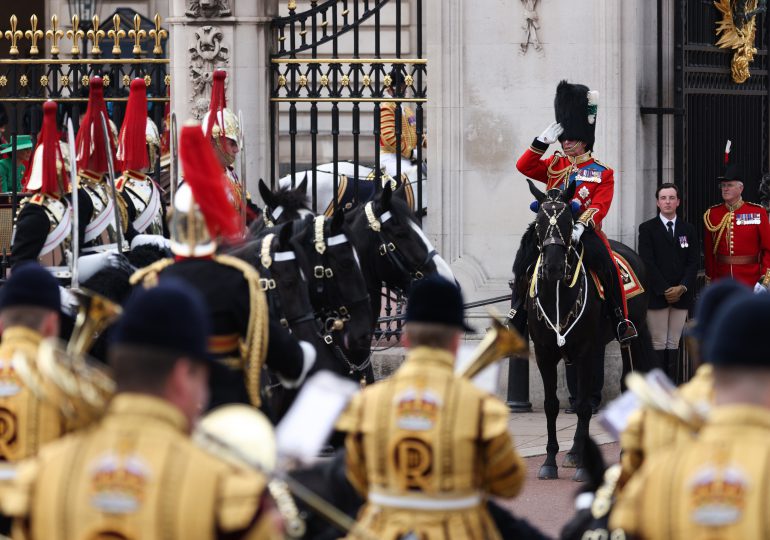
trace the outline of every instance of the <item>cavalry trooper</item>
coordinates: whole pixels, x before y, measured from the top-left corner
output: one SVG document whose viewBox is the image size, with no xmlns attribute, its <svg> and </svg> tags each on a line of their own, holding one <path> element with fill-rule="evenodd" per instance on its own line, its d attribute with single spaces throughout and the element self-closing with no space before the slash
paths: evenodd
<svg viewBox="0 0 770 540">
<path fill-rule="evenodd" d="M 103 81 L 101 77 L 91 77 L 89 85 L 89 99 L 87 109 L 81 120 L 75 143 L 79 186 L 79 204 L 85 204 L 91 211 L 81 240 L 86 245 L 98 239 L 108 228 L 115 237 L 115 211 L 122 211 L 121 224 L 128 225 L 128 215 L 124 204 L 115 205 L 112 198 L 111 189 L 105 178 L 109 168 L 108 159 L 115 161 L 116 142 L 111 136 L 105 140 L 102 121 L 103 118 L 109 130 L 111 125 L 103 95 Z M 89 251 L 88 247 L 83 251 Z"/>
<path fill-rule="evenodd" d="M 766 210 L 760 205 L 744 201 L 742 197 L 744 177 L 739 165 L 730 158 L 731 141 L 728 140 L 725 153 L 725 169 L 723 174 L 717 178 L 723 202 L 708 209 L 704 214 L 704 242 L 705 272 L 707 282 L 729 276 L 751 287 L 757 292 L 765 291 L 770 284 L 770 226 Z"/>
<path fill-rule="evenodd" d="M 57 103 L 49 100 L 43 104 L 43 122 L 30 167 L 24 180 L 24 190 L 33 194 L 29 197 L 22 199 L 16 221 L 11 249 L 11 261 L 12 267 L 25 260 L 34 260 L 51 252 L 71 236 L 72 222 L 67 198 L 70 188 L 68 159 L 66 145 L 59 142 L 59 133 L 56 123 Z M 81 233 L 84 228 L 85 209 L 79 209 Z"/>
<path fill-rule="evenodd" d="M 572 246 L 581 241 L 585 250 L 584 257 L 588 267 L 596 272 L 606 292 L 618 340 L 622 343 L 638 336 L 635 327 L 627 317 L 627 307 L 620 274 L 607 238 L 601 229 L 602 222 L 609 210 L 614 192 L 614 171 L 595 158 L 593 152 L 598 101 L 598 93 L 583 85 L 561 81 L 557 87 L 555 102 L 556 122 L 550 124 L 517 161 L 517 169 L 526 177 L 545 183 L 547 190 L 566 190 L 572 182 L 576 187 L 573 205 L 579 207 L 578 216 L 572 234 Z M 535 235 L 525 234 L 514 265 L 518 270 L 515 277 L 512 317 L 515 325 L 522 329 L 526 319 L 526 313 L 523 309 L 525 297 L 523 293 L 526 281 L 526 270 L 536 262 L 537 252 L 534 245 L 524 245 L 526 238 L 532 244 Z M 561 142 L 564 153 L 558 151 L 546 158 L 541 158 L 549 146 L 557 141 Z"/>
<path fill-rule="evenodd" d="M 400 146 L 398 141 L 396 124 L 397 102 L 389 101 L 383 104 L 380 110 L 380 163 L 390 177 L 397 178 L 398 165 L 400 161 L 400 171 L 403 175 L 411 166 L 412 153 L 417 147 L 416 117 L 413 111 L 405 104 L 401 104 L 400 121 L 401 125 Z M 398 67 L 394 67 L 388 75 L 391 84 L 386 84 L 388 94 L 392 97 L 403 97 L 406 87 L 405 78 Z"/>
<path fill-rule="evenodd" d="M 622 529 L 628 537 L 644 539 L 664 538 L 671 539 L 716 538 L 725 539 L 770 538 L 767 497 L 770 490 L 770 477 L 767 473 L 770 454 L 770 357 L 767 353 L 765 332 L 770 312 L 770 295 L 739 295 L 718 309 L 703 355 L 712 363 L 714 404 L 696 440 L 657 453 L 648 459 L 621 492 L 610 518 L 610 530 Z"/>
<path fill-rule="evenodd" d="M 254 267 L 237 258 L 216 254 L 218 240 L 238 238 L 243 229 L 240 217 L 228 202 L 224 175 L 198 124 L 183 126 L 180 136 L 180 164 L 186 174 L 185 182 L 178 189 L 173 202 L 171 221 L 171 249 L 175 259 L 163 259 L 136 272 L 131 278 L 131 283 L 151 286 L 169 276 L 180 278 L 202 293 L 212 319 L 213 333 L 209 340 L 209 351 L 225 369 L 217 371 L 211 378 L 211 407 L 232 401 L 261 405 L 260 388 L 260 372 L 264 364 L 274 371 L 285 388 L 296 388 L 304 379 L 315 360 L 315 350 L 309 343 L 296 341 L 278 322 L 270 320 L 264 290 L 265 284 Z"/>
<path fill-rule="evenodd" d="M 213 74 L 212 93 L 209 110 L 204 116 L 202 122 L 202 128 L 206 137 L 210 140 L 216 156 L 227 178 L 229 187 L 228 197 L 237 213 L 246 217 L 246 223 L 249 224 L 261 215 L 261 210 L 253 203 L 244 183 L 246 179 L 240 179 L 236 173 L 233 166 L 241 148 L 241 128 L 238 117 L 226 105 L 225 81 L 228 74 L 223 70 L 215 70 Z M 246 208 L 242 207 L 245 200 Z"/>
<path fill-rule="evenodd" d="M 25 175 L 27 165 L 32 152 L 33 146 L 32 140 L 30 135 L 20 135 L 16 136 L 17 166 L 16 191 L 20 192 L 22 188 L 21 181 Z M 13 175 L 11 162 L 13 146 L 12 142 L 0 145 L 0 175 L 1 189 L 3 193 L 12 192 L 12 188 L 13 184 L 11 180 Z"/>
<path fill-rule="evenodd" d="M 121 195 L 125 209 L 120 212 L 127 216 L 126 237 L 130 242 L 135 235 L 140 233 L 153 234 L 163 234 L 163 223 L 161 198 L 158 186 L 146 173 L 153 163 L 152 158 L 157 155 L 156 150 L 160 143 L 160 137 L 156 126 L 147 116 L 146 84 L 144 79 L 138 78 L 132 81 L 126 111 L 118 138 L 117 159 L 122 175 L 116 181 L 116 188 Z"/>
<path fill-rule="evenodd" d="M 622 487 L 650 455 L 679 443 L 692 440 L 697 435 L 697 427 L 679 417 L 645 406 L 641 406 L 629 416 L 625 430 L 620 435 L 622 473 L 618 483 Z M 748 295 L 750 290 L 733 279 L 725 279 L 707 288 L 701 296 L 695 312 L 695 324 L 689 332 L 688 343 L 697 342 L 696 350 L 690 350 L 697 368 L 692 379 L 678 388 L 677 395 L 700 410 L 707 410 L 713 403 L 713 369 L 709 359 L 700 357 L 701 344 L 713 330 L 712 325 L 716 312 L 727 302 L 741 295 Z"/>
<path fill-rule="evenodd" d="M 206 341 L 210 328 L 202 298 L 184 284 L 170 280 L 150 290 L 135 291 L 115 329 L 108 358 L 118 390 L 99 425 L 43 447 L 36 458 L 19 464 L 17 478 L 1 492 L 2 512 L 14 519 L 14 538 L 57 540 L 88 538 L 140 538 L 150 540 L 163 538 L 208 539 L 242 538 L 255 539 L 281 538 L 275 523 L 273 504 L 265 493 L 266 478 L 258 473 L 234 465 L 195 446 L 188 437 L 207 401 L 209 371 L 216 368 L 208 354 Z"/>
<path fill-rule="evenodd" d="M 359 515 L 358 523 L 375 537 L 384 540 L 395 540 L 412 536 L 425 540 L 446 540 L 463 530 L 463 538 L 501 539 L 484 501 L 487 495 L 512 498 L 521 490 L 526 467 L 514 448 L 507 426 L 509 411 L 498 399 L 477 388 L 468 380 L 454 376 L 455 356 L 465 327 L 462 295 L 455 285 L 435 275 L 417 282 L 407 304 L 405 337 L 409 352 L 405 362 L 390 379 L 376 383 L 355 396 L 338 421 L 337 429 L 346 432 L 347 472 L 350 483 L 368 500 Z"/>
</svg>

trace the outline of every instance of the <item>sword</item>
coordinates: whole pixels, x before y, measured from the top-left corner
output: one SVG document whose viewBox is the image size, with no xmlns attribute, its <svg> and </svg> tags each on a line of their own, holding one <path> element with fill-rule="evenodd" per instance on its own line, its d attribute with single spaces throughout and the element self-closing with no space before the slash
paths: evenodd
<svg viewBox="0 0 770 540">
<path fill-rule="evenodd" d="M 71 118 L 67 118 L 67 130 L 69 150 L 70 172 L 72 207 L 72 245 L 71 286 L 72 289 L 77 289 L 79 285 L 78 275 L 79 237 L 79 203 L 78 196 L 79 192 L 77 168 L 75 139 L 73 126 Z"/>
<path fill-rule="evenodd" d="M 111 142 L 111 134 L 108 126 L 106 117 L 101 114 L 101 121 L 106 147 L 108 171 L 107 176 L 111 194 L 113 198 L 115 221 L 117 240 L 117 249 L 119 254 L 123 254 L 123 245 L 122 230 L 117 191 L 115 185 L 115 175 Z"/>
<path fill-rule="evenodd" d="M 174 200 L 178 181 L 178 150 L 177 127 L 177 121 L 175 112 L 170 113 L 170 142 L 170 151 L 171 157 L 169 166 L 170 186 L 170 205 L 173 209 Z"/>
<path fill-rule="evenodd" d="M 238 117 L 240 132 L 240 162 L 241 198 L 241 214 L 243 225 L 246 228 L 247 189 L 246 178 L 246 151 L 243 119 L 241 109 L 238 112 Z"/>
</svg>

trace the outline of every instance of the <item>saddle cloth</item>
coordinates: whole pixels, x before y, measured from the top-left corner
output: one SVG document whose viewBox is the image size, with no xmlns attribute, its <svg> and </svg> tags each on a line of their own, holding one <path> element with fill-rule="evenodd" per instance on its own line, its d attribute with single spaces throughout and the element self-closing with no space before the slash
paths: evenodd
<svg viewBox="0 0 770 540">
<path fill-rule="evenodd" d="M 644 289 L 638 277 L 632 267 L 624 257 L 613 250 L 613 256 L 617 264 L 623 284 L 623 293 L 627 301 L 636 296 L 643 293 Z M 603 301 L 605 299 L 604 290 L 596 273 L 590 269 L 590 273 L 600 297 Z"/>
</svg>

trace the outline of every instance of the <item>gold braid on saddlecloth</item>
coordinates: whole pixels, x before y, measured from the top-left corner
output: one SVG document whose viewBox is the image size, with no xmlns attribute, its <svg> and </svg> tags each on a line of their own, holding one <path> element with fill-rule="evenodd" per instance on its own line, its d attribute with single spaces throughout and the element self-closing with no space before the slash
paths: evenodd
<svg viewBox="0 0 770 540">
<path fill-rule="evenodd" d="M 213 258 L 218 263 L 232 267 L 242 272 L 248 283 L 250 300 L 250 314 L 245 339 L 241 344 L 242 357 L 245 361 L 246 386 L 252 404 L 256 407 L 261 406 L 260 389 L 260 373 L 266 357 L 269 335 L 269 316 L 266 295 L 259 285 L 259 275 L 255 268 L 244 261 L 231 256 L 223 255 L 218 255 Z"/>
<path fill-rule="evenodd" d="M 713 254 L 716 255 L 719 244 L 723 236 L 724 232 L 731 220 L 732 213 L 730 212 L 726 213 L 718 225 L 712 225 L 710 219 L 710 207 L 704 214 L 704 224 L 707 230 L 711 233 L 718 233 L 714 242 L 713 249 Z"/>
</svg>

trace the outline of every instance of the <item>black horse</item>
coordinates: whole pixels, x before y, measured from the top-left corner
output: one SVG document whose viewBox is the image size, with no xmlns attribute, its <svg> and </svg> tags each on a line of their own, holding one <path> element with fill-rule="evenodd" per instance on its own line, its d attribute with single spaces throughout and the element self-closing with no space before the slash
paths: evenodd
<svg viewBox="0 0 770 540">
<path fill-rule="evenodd" d="M 529 329 L 544 387 L 548 438 L 546 459 L 539 471 L 539 479 L 558 478 L 556 458 L 559 448 L 556 435 L 556 420 L 559 410 L 559 402 L 556 394 L 557 382 L 557 364 L 562 358 L 576 367 L 577 375 L 576 410 L 578 421 L 572 447 L 565 458 L 563 466 L 577 468 L 572 480 L 583 481 L 587 473 L 583 468 L 583 453 L 591 416 L 591 359 L 615 336 L 593 280 L 582 262 L 581 245 L 572 245 L 571 236 L 574 220 L 570 205 L 575 189 L 574 182 L 566 191 L 551 190 L 546 194 L 541 192 L 529 181 L 531 192 L 539 203 L 539 210 L 534 225 L 526 234 L 536 236 L 534 243 L 540 251 L 540 257 L 526 293 Z M 631 341 L 629 347 L 623 347 L 624 373 L 631 369 L 645 370 L 653 365 L 651 341 L 646 325 L 647 294 L 641 293 L 628 301 L 629 317 L 638 328 L 639 338 Z M 612 248 L 626 259 L 645 287 L 646 278 L 642 261 L 634 251 L 619 242 L 611 242 Z"/>
<path fill-rule="evenodd" d="M 307 176 L 294 188 L 279 188 L 273 192 L 260 178 L 259 185 L 259 192 L 265 204 L 264 214 L 265 218 L 265 224 L 269 226 L 273 226 L 314 215 L 310 207 L 310 201 L 307 195 Z"/>
<path fill-rule="evenodd" d="M 337 372 L 341 371 L 329 345 L 323 339 L 323 328 L 316 315 L 310 300 L 307 281 L 291 242 L 292 228 L 289 224 L 273 229 L 234 253 L 236 255 L 245 253 L 256 254 L 256 267 L 260 274 L 260 285 L 267 297 L 270 317 L 280 321 L 281 325 L 289 329 L 297 340 L 310 344 L 316 352 L 315 361 L 307 376 L 324 369 Z M 288 387 L 277 377 L 268 371 L 267 376 L 262 378 L 266 384 L 267 406 L 271 419 L 275 424 L 281 419 L 293 402 L 298 392 L 298 388 Z M 249 262 L 254 263 L 253 255 Z"/>
<path fill-rule="evenodd" d="M 422 231 L 414 213 L 405 201 L 404 188 L 400 187 L 395 191 L 391 191 L 390 182 L 386 184 L 374 199 L 345 213 L 345 220 L 353 242 L 359 254 L 371 302 L 373 321 L 379 318 L 383 285 L 404 294 L 408 292 L 413 282 L 433 273 L 438 273 L 451 281 L 455 279 L 449 266 L 439 254 Z"/>
<path fill-rule="evenodd" d="M 374 324 L 370 304 L 370 298 L 358 255 L 345 226 L 344 214 L 338 211 L 331 219 L 323 216 L 307 217 L 292 222 L 292 227 L 295 232 L 291 242 L 307 277 L 311 301 L 321 322 L 325 341 L 331 345 L 339 365 L 345 370 L 343 374 L 355 380 L 364 380 L 369 383 L 373 382 L 373 371 L 371 367 L 371 343 Z"/>
</svg>

